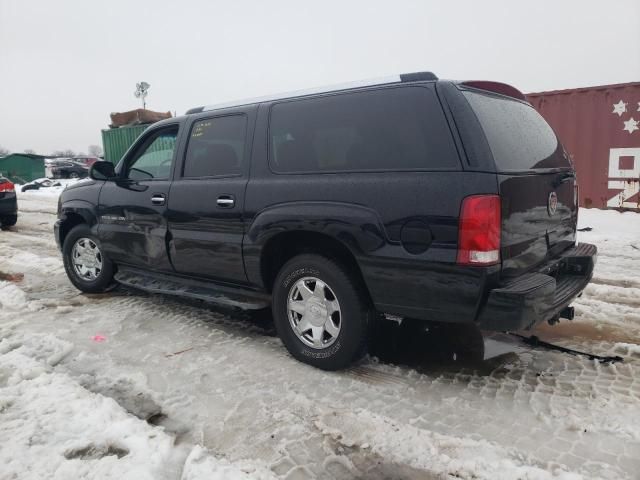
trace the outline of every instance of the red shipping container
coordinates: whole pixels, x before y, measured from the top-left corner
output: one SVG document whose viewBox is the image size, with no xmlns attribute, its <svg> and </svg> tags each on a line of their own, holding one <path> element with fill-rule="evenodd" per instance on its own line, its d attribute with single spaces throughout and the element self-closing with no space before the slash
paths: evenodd
<svg viewBox="0 0 640 480">
<path fill-rule="evenodd" d="M 640 82 L 629 83 L 527 94 L 528 100 L 554 129 L 573 161 L 576 169 L 580 192 L 580 205 L 584 207 L 628 209 L 640 210 Z"/>
</svg>

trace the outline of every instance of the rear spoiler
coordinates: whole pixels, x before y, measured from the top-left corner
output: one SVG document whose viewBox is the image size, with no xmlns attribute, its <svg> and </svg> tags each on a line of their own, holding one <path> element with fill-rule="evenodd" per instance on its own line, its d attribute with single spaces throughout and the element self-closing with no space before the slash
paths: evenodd
<svg viewBox="0 0 640 480">
<path fill-rule="evenodd" d="M 488 91 L 511 97 L 523 101 L 527 101 L 526 96 L 516 88 L 510 85 L 498 82 L 475 80 L 470 81 L 465 81 L 460 84 L 469 87 Z"/>
</svg>

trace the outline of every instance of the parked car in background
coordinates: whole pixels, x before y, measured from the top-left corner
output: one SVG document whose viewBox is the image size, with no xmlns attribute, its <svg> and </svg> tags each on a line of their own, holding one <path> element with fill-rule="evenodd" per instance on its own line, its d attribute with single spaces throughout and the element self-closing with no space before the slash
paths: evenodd
<svg viewBox="0 0 640 480">
<path fill-rule="evenodd" d="M 50 174 L 52 178 L 83 178 L 88 177 L 89 167 L 83 163 L 76 162 L 72 159 L 57 159 L 50 162 Z"/>
<path fill-rule="evenodd" d="M 9 227 L 15 225 L 17 221 L 17 212 L 18 214 L 17 199 L 14 184 L 6 178 L 0 175 L 0 225 L 3 227 Z"/>
<path fill-rule="evenodd" d="M 70 158 L 71 161 L 85 166 L 89 168 L 97 161 L 101 161 L 102 159 L 98 157 L 94 157 L 88 156 L 86 157 L 74 157 Z"/>
<path fill-rule="evenodd" d="M 577 185 L 573 165 L 553 130 L 514 87 L 493 81 L 444 82 L 428 72 L 402 75 L 388 82 L 305 94 L 301 93 L 192 109 L 184 116 L 156 122 L 139 137 L 115 169 L 109 161 L 93 164 L 91 180 L 70 186 L 61 194 L 55 232 L 69 280 L 83 292 L 105 292 L 113 281 L 152 292 L 174 294 L 256 309 L 271 305 L 276 329 L 289 352 L 299 360 L 329 370 L 345 367 L 365 353 L 369 333 L 376 321 L 411 319 L 432 325 L 445 322 L 498 331 L 529 329 L 540 322 L 574 317 L 571 302 L 583 291 L 592 277 L 597 247 L 576 243 Z"/>
<path fill-rule="evenodd" d="M 33 181 L 26 184 L 21 187 L 21 192 L 25 192 L 31 190 L 38 190 L 42 188 L 47 188 L 55 186 L 61 186 L 60 182 L 55 182 L 47 178 L 39 179 Z"/>
</svg>

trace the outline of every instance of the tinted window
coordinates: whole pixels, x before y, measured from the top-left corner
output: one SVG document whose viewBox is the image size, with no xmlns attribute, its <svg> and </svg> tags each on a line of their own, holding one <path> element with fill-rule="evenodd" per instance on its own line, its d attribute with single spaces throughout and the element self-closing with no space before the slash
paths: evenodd
<svg viewBox="0 0 640 480">
<path fill-rule="evenodd" d="M 562 148 L 554 132 L 544 119 L 533 107 L 520 101 L 465 90 L 464 94 L 476 114 L 485 133 L 497 167 L 498 171 L 516 171 L 549 168 L 571 167 L 569 161 L 564 157 Z"/>
<path fill-rule="evenodd" d="M 165 179 L 169 177 L 175 149 L 178 131 L 178 127 L 173 127 L 161 131 L 148 138 L 139 151 L 135 155 L 128 168 L 127 177 L 134 180 Z"/>
<path fill-rule="evenodd" d="M 217 176 L 240 174 L 244 152 L 246 132 L 246 117 L 242 115 L 235 115 L 208 119 L 196 122 L 192 128 L 187 149 L 183 173 L 183 177 L 194 177 Z"/>
<path fill-rule="evenodd" d="M 433 91 L 422 87 L 391 88 L 279 103 L 272 107 L 270 125 L 270 163 L 273 170 L 280 173 L 364 170 L 391 170 L 458 169 L 459 164 L 453 140 L 439 103 Z"/>
</svg>

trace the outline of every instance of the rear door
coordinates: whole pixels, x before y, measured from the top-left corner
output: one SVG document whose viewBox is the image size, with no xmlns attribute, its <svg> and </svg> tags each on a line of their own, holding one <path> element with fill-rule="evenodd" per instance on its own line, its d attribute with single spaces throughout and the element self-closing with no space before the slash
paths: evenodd
<svg viewBox="0 0 640 480">
<path fill-rule="evenodd" d="M 166 212 L 171 173 L 174 160 L 179 129 L 179 125 L 169 125 L 146 133 L 137 143 L 126 157 L 120 169 L 118 178 L 114 181 L 107 181 L 101 189 L 98 208 L 99 234 L 104 249 L 110 258 L 117 262 L 152 270 L 167 271 L 172 270 L 167 253 L 166 242 L 167 227 Z"/>
<path fill-rule="evenodd" d="M 503 275 L 515 275 L 533 269 L 548 259 L 554 257 L 575 243 L 577 216 L 578 211 L 575 173 L 567 155 L 552 129 L 537 111 L 526 102 L 509 97 L 473 89 L 462 90 L 480 123 L 493 157 L 497 174 L 499 192 L 502 200 L 502 224 L 501 251 Z"/>
<path fill-rule="evenodd" d="M 241 110 L 235 109 L 221 114 L 195 118 L 188 126 L 187 142 L 184 157 L 178 166 L 169 199 L 170 253 L 175 270 L 179 273 L 191 276 L 202 277 L 235 284 L 247 283 L 243 262 L 242 245 L 244 230 L 243 219 L 244 199 L 248 176 L 248 164 L 252 126 L 255 118 L 255 106 Z"/>
</svg>

